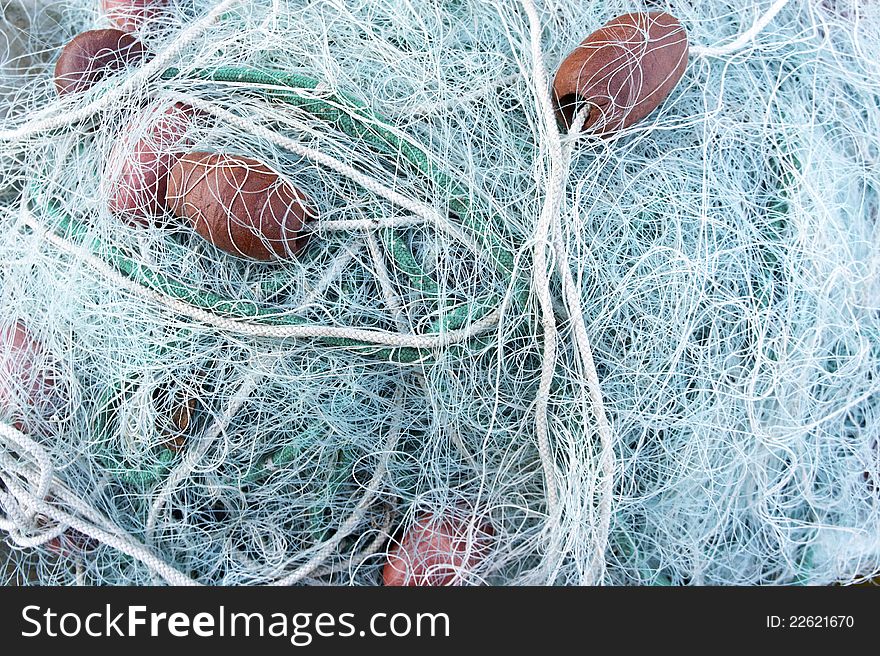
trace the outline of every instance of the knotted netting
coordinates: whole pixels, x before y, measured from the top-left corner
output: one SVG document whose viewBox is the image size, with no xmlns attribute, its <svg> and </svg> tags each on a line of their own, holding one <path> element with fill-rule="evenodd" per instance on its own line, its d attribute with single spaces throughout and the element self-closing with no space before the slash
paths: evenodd
<svg viewBox="0 0 880 656">
<path fill-rule="evenodd" d="M 868 2 L 621 2 L 444 0 L 171 2 L 135 32 L 151 55 L 82 92 L 58 96 L 52 70 L 61 48 L 78 33 L 108 25 L 97 2 L 3 2 L 0 96 L 1 349 L 0 528 L 7 540 L 5 583 L 379 584 L 393 546 L 424 517 L 453 518 L 466 535 L 454 580 L 474 584 L 754 584 L 854 582 L 880 572 L 880 256 L 877 221 L 880 165 L 880 5 Z M 193 108 L 185 126 L 163 147 L 259 159 L 303 191 L 315 209 L 306 246 L 296 255 L 261 263 L 225 253 L 168 213 L 153 221 L 128 220 L 108 207 L 124 166 L 125 144 L 146 138 L 173 106 Z M 684 24 L 692 52 L 682 81 L 648 118 L 608 138 L 557 126 L 550 87 L 555 68 L 589 33 L 620 13 L 667 10 Z"/>
</svg>

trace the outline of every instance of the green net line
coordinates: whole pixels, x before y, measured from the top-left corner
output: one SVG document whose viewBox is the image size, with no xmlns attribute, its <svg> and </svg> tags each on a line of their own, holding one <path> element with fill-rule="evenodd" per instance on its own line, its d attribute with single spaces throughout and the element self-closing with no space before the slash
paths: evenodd
<svg viewBox="0 0 880 656">
<path fill-rule="evenodd" d="M 433 279 L 423 271 L 410 250 L 395 230 L 386 230 L 384 235 L 387 246 L 394 260 L 407 276 L 412 284 L 416 289 L 429 295 L 436 296 L 440 293 L 439 287 Z"/>
<path fill-rule="evenodd" d="M 333 94 L 324 99 L 305 97 L 290 90 L 259 88 L 261 92 L 301 108 L 354 138 L 360 139 L 386 154 L 395 156 L 397 164 L 406 163 L 415 171 L 430 177 L 447 195 L 450 209 L 486 248 L 498 272 L 506 283 L 511 284 L 514 261 L 512 253 L 498 241 L 484 216 L 472 209 L 470 194 L 439 167 L 421 146 L 395 132 L 368 111 L 360 101 L 346 94 Z M 129 278 L 156 292 L 232 319 L 248 320 L 267 325 L 308 325 L 309 321 L 301 317 L 277 313 L 276 309 L 262 307 L 254 301 L 226 298 L 190 286 L 169 276 L 152 270 L 118 248 L 106 246 L 95 236 L 89 234 L 85 224 L 64 212 L 57 203 L 50 200 L 45 206 L 60 236 L 73 237 Z M 209 70 L 197 70 L 187 74 L 187 78 L 312 89 L 318 86 L 318 81 L 299 75 L 230 67 Z M 421 267 L 396 230 L 386 230 L 385 242 L 390 254 L 416 290 L 432 296 L 439 294 L 439 286 Z M 389 348 L 341 337 L 318 338 L 329 345 L 353 349 L 379 360 L 407 364 L 430 359 L 430 351 L 411 347 Z M 438 334 L 445 330 L 455 330 L 465 325 L 468 319 L 478 320 L 497 307 L 500 295 L 494 294 L 458 307 L 431 324 L 430 329 Z M 162 79 L 174 79 L 181 73 L 176 69 L 169 69 L 162 74 Z M 526 291 L 519 289 L 516 297 L 523 298 Z"/>
<path fill-rule="evenodd" d="M 340 92 L 329 93 L 321 90 L 322 97 L 304 96 L 293 89 L 315 90 L 320 83 L 316 80 L 302 75 L 277 71 L 264 71 L 241 67 L 220 67 L 213 69 L 196 69 L 182 74 L 179 69 L 170 68 L 161 75 L 162 80 L 193 79 L 253 85 L 252 90 L 296 107 L 354 139 L 367 143 L 381 153 L 394 157 L 396 163 L 408 165 L 412 170 L 432 180 L 448 200 L 448 207 L 486 248 L 499 272 L 509 281 L 514 271 L 514 258 L 509 248 L 499 241 L 488 227 L 491 220 L 473 208 L 471 192 L 440 167 L 429 153 L 417 143 L 393 130 L 388 121 L 369 110 L 363 102 L 353 96 Z"/>
<path fill-rule="evenodd" d="M 321 422 L 315 422 L 305 427 L 299 435 L 297 442 L 280 448 L 260 458 L 241 478 L 242 483 L 255 483 L 265 479 L 297 458 L 308 446 L 327 434 L 330 430 Z"/>
<path fill-rule="evenodd" d="M 137 486 L 151 486 L 159 482 L 169 473 L 179 453 L 163 444 L 155 446 L 149 450 L 150 462 L 135 463 L 120 454 L 113 444 L 114 424 L 122 403 L 133 394 L 138 384 L 137 378 L 133 377 L 107 388 L 100 397 L 94 427 L 98 440 L 95 451 L 95 455 L 105 471 L 112 475 L 117 481 Z M 325 435 L 329 429 L 320 421 L 303 427 L 296 442 L 274 450 L 258 459 L 240 478 L 240 484 L 253 484 L 261 482 L 296 459 L 311 444 Z M 158 357 L 168 349 L 159 349 Z"/>
<path fill-rule="evenodd" d="M 506 284 L 513 282 L 514 256 L 493 234 L 488 218 L 473 209 L 470 193 L 437 165 L 427 151 L 407 137 L 399 135 L 355 97 L 343 93 L 329 94 L 320 99 L 295 93 L 292 89 L 316 89 L 319 81 L 300 75 L 223 66 L 219 69 L 191 71 L 184 78 L 257 85 L 261 93 L 299 108 L 352 138 L 360 140 L 433 181 L 447 198 L 449 208 L 485 249 Z M 50 199 L 43 204 L 57 234 L 85 247 L 127 277 L 151 290 L 207 311 L 235 319 L 245 319 L 269 325 L 307 325 L 309 321 L 299 316 L 282 315 L 253 301 L 228 298 L 189 286 L 181 281 L 147 267 L 122 249 L 107 245 L 89 232 L 87 225 L 64 211 L 57 202 Z M 125 397 L 133 393 L 134 386 L 123 381 L 108 388 L 101 402 L 96 426 L 99 439 L 99 460 L 118 480 L 138 485 L 153 485 L 167 475 L 176 457 L 175 452 L 162 446 L 156 447 L 152 464 L 139 466 L 116 454 L 110 443 L 112 419 Z M 426 295 L 438 297 L 440 289 L 436 281 L 424 271 L 397 230 L 383 230 L 384 241 L 390 255 L 415 289 Z M 425 361 L 431 357 L 427 351 L 410 347 L 385 348 L 346 338 L 325 337 L 320 340 L 329 345 L 355 349 L 376 359 L 402 363 Z M 501 303 L 500 294 L 460 305 L 432 322 L 429 328 L 432 334 L 460 328 L 470 319 L 480 319 Z M 242 483 L 256 483 L 292 461 L 302 452 L 305 444 L 287 445 L 263 458 L 240 479 Z M 305 428 L 303 438 L 326 431 L 320 424 Z M 180 70 L 169 69 L 160 76 L 166 81 L 180 77 Z M 282 272 L 272 286 L 278 290 L 285 284 Z M 288 87 L 284 89 L 269 88 L 265 85 Z"/>
<path fill-rule="evenodd" d="M 49 200 L 43 206 L 44 210 L 54 221 L 53 230 L 57 235 L 86 247 L 95 255 L 111 265 L 128 278 L 148 289 L 224 317 L 239 320 L 249 320 L 261 325 L 309 325 L 309 321 L 301 317 L 279 313 L 276 309 L 262 307 L 254 301 L 232 299 L 194 288 L 174 278 L 152 270 L 119 248 L 105 245 L 98 237 L 89 234 L 87 225 L 63 211 L 56 202 Z M 388 348 L 353 339 L 340 337 L 320 337 L 322 343 L 357 350 L 360 354 L 384 361 L 406 364 L 429 360 L 430 351 L 413 347 Z"/>
<path fill-rule="evenodd" d="M 221 67 L 214 69 L 197 69 L 183 73 L 177 68 L 169 68 L 161 76 L 162 80 L 191 79 L 249 85 L 246 90 L 289 104 L 326 123 L 332 128 L 372 147 L 378 152 L 393 158 L 396 165 L 431 180 L 446 199 L 449 211 L 482 247 L 505 284 L 512 285 L 515 262 L 511 249 L 497 238 L 492 216 L 477 209 L 473 202 L 472 193 L 447 173 L 421 145 L 391 128 L 387 120 L 369 110 L 363 102 L 348 93 L 321 91 L 322 97 L 305 96 L 295 90 L 316 90 L 319 84 L 317 80 L 302 75 L 277 71 L 264 71 L 241 67 Z M 396 230 L 389 229 L 384 232 L 386 246 L 398 267 L 406 274 L 414 288 L 429 295 L 437 295 L 439 290 L 435 281 L 424 272 Z M 483 299 L 475 299 L 468 311 L 463 311 L 434 324 L 448 330 L 461 328 L 469 317 L 476 321 L 499 305 Z M 525 290 L 517 290 L 518 296 L 523 299 Z M 493 302 L 498 295 L 491 295 Z"/>
</svg>

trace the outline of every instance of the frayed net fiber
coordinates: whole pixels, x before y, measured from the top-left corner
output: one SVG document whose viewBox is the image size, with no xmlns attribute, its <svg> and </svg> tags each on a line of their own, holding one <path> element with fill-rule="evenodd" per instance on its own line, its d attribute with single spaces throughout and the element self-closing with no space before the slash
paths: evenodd
<svg viewBox="0 0 880 656">
<path fill-rule="evenodd" d="M 381 584 L 389 555 L 427 517 L 455 523 L 461 536 L 452 582 L 468 584 L 821 584 L 864 580 L 880 573 L 880 4 L 858 0 L 595 2 L 575 0 L 172 1 L 135 34 L 153 55 L 79 94 L 56 95 L 52 69 L 62 47 L 79 32 L 109 26 L 97 2 L 2 0 L 0 147 L 0 309 L 4 422 L 0 429 L 0 527 L 6 584 Z M 126 221 L 107 207 L 122 165 L 115 145 L 142 134 L 176 102 L 191 106 L 185 149 L 258 159 L 303 191 L 316 210 L 307 247 L 297 255 L 260 263 L 220 251 L 180 220 Z M 556 126 L 550 96 L 554 70 L 580 41 L 616 15 L 664 9 L 684 24 L 692 51 L 682 81 L 648 118 L 608 138 Z"/>
</svg>

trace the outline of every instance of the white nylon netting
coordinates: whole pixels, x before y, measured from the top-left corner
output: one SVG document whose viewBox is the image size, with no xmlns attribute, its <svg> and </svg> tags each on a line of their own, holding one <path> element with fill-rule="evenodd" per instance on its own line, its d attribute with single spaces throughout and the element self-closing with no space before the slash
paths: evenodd
<svg viewBox="0 0 880 656">
<path fill-rule="evenodd" d="M 295 583 L 379 584 L 390 546 L 424 514 L 462 516 L 492 529 L 488 556 L 464 561 L 458 578 L 465 583 L 753 584 L 854 582 L 880 573 L 880 4 L 853 0 L 608 2 L 444 0 L 174 2 L 137 34 L 154 56 L 82 94 L 57 97 L 51 72 L 61 47 L 80 31 L 108 26 L 96 2 L 0 0 L 0 227 L 0 328 L 7 421 L 0 429 L 0 521 L 6 584 Z M 138 226 L 108 211 L 108 197 L 123 165 L 116 144 L 147 134 L 156 117 L 178 101 L 195 107 L 184 147 L 260 159 L 310 196 L 319 213 L 304 255 L 284 262 L 254 263 L 219 252 L 178 219 Z M 655 8 L 671 12 L 686 28 L 693 53 L 683 79 L 657 111 L 615 138 L 560 134 L 545 112 L 555 66 L 587 35 L 617 14 Z M 204 80 L 198 73 L 221 68 L 279 71 L 318 83 Z M 420 146 L 433 160 L 429 174 L 356 130 Z M 779 13 L 737 42 L 771 7 Z M 13 345 L 16 327 L 28 330 L 26 347 Z M 340 115 L 357 118 L 347 131 Z"/>
</svg>

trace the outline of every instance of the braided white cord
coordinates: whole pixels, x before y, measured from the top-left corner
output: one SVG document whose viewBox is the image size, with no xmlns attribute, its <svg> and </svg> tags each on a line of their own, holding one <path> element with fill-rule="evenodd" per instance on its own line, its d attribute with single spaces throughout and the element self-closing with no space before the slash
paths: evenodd
<svg viewBox="0 0 880 656">
<path fill-rule="evenodd" d="M 561 217 L 557 214 L 554 221 L 554 246 L 560 265 L 565 301 L 569 318 L 573 325 L 573 342 L 582 364 L 592 404 L 592 408 L 601 444 L 600 467 L 602 472 L 599 495 L 599 521 L 597 529 L 597 545 L 593 553 L 593 561 L 589 569 L 592 573 L 592 581 L 601 582 L 606 565 L 604 556 L 610 528 L 611 502 L 615 469 L 612 432 L 607 418 L 598 374 L 596 370 L 582 309 L 580 291 L 575 283 L 569 264 L 570 257 L 562 237 Z M 579 134 L 591 109 L 585 106 L 575 115 L 569 133 L 575 135 Z M 575 142 L 570 140 L 564 149 L 563 161 L 566 167 L 570 162 Z"/>
<path fill-rule="evenodd" d="M 67 488 L 53 475 L 50 484 L 51 496 L 61 500 L 84 518 L 108 530 L 113 530 L 114 524 L 102 516 L 95 510 Z M 44 475 L 45 469 L 28 463 L 7 458 L 4 462 L 5 471 L 10 472 L 31 481 L 35 480 Z M 4 438 L 18 446 L 18 442 L 10 438 L 22 435 L 16 431 L 15 435 L 11 434 L 4 434 L 0 429 L 0 437 Z M 39 449 L 43 448 L 36 442 L 32 442 Z M 20 521 L 18 527 L 25 526 Z"/>
<path fill-rule="evenodd" d="M 402 217 L 385 217 L 377 219 L 330 220 L 311 223 L 306 223 L 303 227 L 303 231 L 319 233 L 337 231 L 352 232 L 360 230 L 375 230 L 387 228 L 398 228 L 413 227 L 423 225 L 427 222 L 426 218 L 418 216 L 406 216 Z"/>
<path fill-rule="evenodd" d="M 67 525 L 85 535 L 99 541 L 140 561 L 172 585 L 197 585 L 199 584 L 161 560 L 141 545 L 134 542 L 129 538 L 113 534 L 67 513 L 27 492 L 24 488 L 13 482 L 7 483 L 10 489 L 19 499 L 23 499 L 35 509 L 50 518 Z"/>
<path fill-rule="evenodd" d="M 198 584 L 158 558 L 143 545 L 138 543 L 121 529 L 102 517 L 98 522 L 88 521 L 64 511 L 40 496 L 33 494 L 11 476 L 5 476 L 4 481 L 10 493 L 20 505 L 105 544 L 138 560 L 169 583 L 177 585 L 193 585 Z M 38 463 L 42 463 L 48 456 L 39 444 L 13 427 L 0 423 L 0 436 L 19 446 L 35 459 Z M 0 463 L 5 471 L 11 471 L 16 464 L 8 453 L 0 451 Z M 41 479 L 48 474 L 43 464 L 39 464 L 41 471 L 39 475 Z M 101 516 L 92 508 L 89 513 L 93 516 Z M 51 478 L 52 465 L 49 460 L 48 469 Z M 107 529 L 100 526 L 113 527 Z"/>
<path fill-rule="evenodd" d="M 16 447 L 33 458 L 38 468 L 37 488 L 36 495 L 41 498 L 46 498 L 50 487 L 54 470 L 50 456 L 39 444 L 19 431 L 0 423 L 0 433 L 8 442 L 12 442 Z M 32 512 L 27 519 L 33 519 Z"/>
<path fill-rule="evenodd" d="M 522 0 L 529 24 L 533 82 L 541 116 L 544 121 L 546 134 L 543 146 L 549 149 L 548 166 L 549 170 L 545 200 L 534 234 L 534 272 L 533 276 L 534 288 L 541 308 L 544 343 L 543 359 L 539 387 L 535 401 L 535 426 L 538 449 L 544 473 L 547 502 L 547 521 L 545 529 L 552 537 L 556 535 L 555 526 L 559 523 L 561 510 L 558 499 L 558 478 L 549 436 L 548 419 L 548 406 L 557 358 L 557 329 L 550 289 L 550 279 L 553 269 L 553 262 L 548 263 L 547 251 L 550 244 L 551 223 L 564 188 L 559 165 L 562 159 L 561 144 L 553 108 L 548 96 L 540 91 L 549 83 L 541 49 L 541 25 L 535 6 L 531 0 Z M 557 545 L 552 543 L 547 547 L 547 583 L 551 583 L 562 554 Z"/>
<path fill-rule="evenodd" d="M 121 274 L 99 258 L 53 233 L 45 227 L 22 205 L 22 217 L 25 223 L 54 246 L 90 266 L 115 285 L 145 300 L 152 302 L 193 320 L 226 331 L 253 337 L 286 338 L 303 338 L 318 337 L 345 338 L 381 346 L 425 349 L 440 348 L 467 340 L 474 336 L 490 330 L 497 325 L 501 312 L 500 307 L 464 329 L 450 331 L 437 335 L 422 335 L 400 334 L 381 330 L 311 325 L 305 326 L 264 325 L 250 323 L 241 320 L 225 318 L 147 288 Z"/>
<path fill-rule="evenodd" d="M 39 525 L 35 520 L 36 512 L 28 507 L 22 508 L 15 496 L 6 492 L 0 492 L 0 507 L 10 519 L 0 522 L 0 530 L 4 530 L 9 533 L 11 538 L 19 547 L 35 547 L 46 543 L 62 534 L 68 527 L 63 524 L 46 527 L 42 531 L 38 531 Z M 0 461 L 4 466 L 5 472 L 9 471 L 14 462 L 7 454 L 0 452 Z M 5 479 L 9 475 L 5 476 L 0 472 L 0 477 Z"/>
<path fill-rule="evenodd" d="M 712 47 L 710 46 L 693 46 L 689 49 L 690 55 L 701 57 L 718 57 L 733 53 L 747 46 L 773 19 L 786 5 L 789 0 L 776 0 L 776 1 L 768 10 L 768 11 L 757 19 L 750 29 L 743 33 L 733 41 L 725 45 Z"/>
<path fill-rule="evenodd" d="M 0 141 L 16 141 L 38 133 L 49 131 L 80 121 L 115 103 L 124 95 L 143 87 L 149 78 L 165 70 L 170 62 L 187 46 L 193 42 L 231 7 L 240 0 L 223 0 L 210 11 L 187 28 L 181 31 L 178 37 L 171 45 L 118 85 L 109 90 L 100 97 L 81 108 L 73 111 L 65 111 L 55 115 L 39 116 L 17 128 L 6 130 L 0 130 Z"/>
<path fill-rule="evenodd" d="M 8 532 L 12 541 L 18 546 L 28 548 L 36 547 L 47 543 L 63 534 L 70 527 L 65 524 L 55 524 L 40 532 L 34 533 L 28 529 L 37 529 L 36 525 L 24 515 L 17 499 L 11 494 L 4 492 L 0 492 L 0 505 L 10 517 L 10 521 L 3 523 L 0 528 Z M 0 461 L 5 465 L 11 460 L 7 457 L 0 457 Z M 25 532 L 33 533 L 26 536 Z"/>
<path fill-rule="evenodd" d="M 606 416 L 601 389 L 584 320 L 579 291 L 570 269 L 570 257 L 562 237 L 561 212 L 565 194 L 565 182 L 574 144 L 574 140 L 568 140 L 564 149 L 557 126 L 553 101 L 540 47 L 540 22 L 532 0 L 523 0 L 530 25 L 535 91 L 545 125 L 546 142 L 549 152 L 550 172 L 544 209 L 547 225 L 541 227 L 543 239 L 551 239 L 562 281 L 564 300 L 569 318 L 573 325 L 573 343 L 583 368 L 601 443 L 600 468 L 602 473 L 598 502 L 599 518 L 586 584 L 601 583 L 605 567 L 605 550 L 607 546 L 611 514 L 611 499 L 614 476 L 613 436 Z M 537 429 L 546 433 L 546 407 L 555 364 L 555 344 L 552 350 L 552 361 L 547 359 L 551 351 L 545 343 L 545 359 L 542 375 L 541 393 L 547 394 L 538 409 L 544 415 L 538 417 Z M 589 108 L 583 108 L 574 118 L 570 134 L 579 133 L 587 117 Z M 542 261 L 546 240 L 536 245 L 536 276 L 545 269 L 537 262 Z M 549 299 L 549 275 L 547 280 L 538 279 Z M 553 313 L 552 306 L 545 310 L 545 340 L 546 324 L 550 323 L 546 313 Z M 555 341 L 555 317 L 552 336 Z"/>
</svg>

